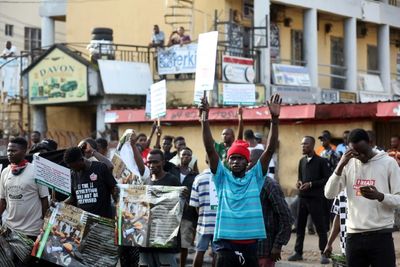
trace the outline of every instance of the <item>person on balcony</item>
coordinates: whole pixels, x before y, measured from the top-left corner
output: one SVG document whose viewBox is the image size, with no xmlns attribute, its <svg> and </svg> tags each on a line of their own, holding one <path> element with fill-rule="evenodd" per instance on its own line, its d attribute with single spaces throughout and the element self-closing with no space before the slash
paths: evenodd
<svg viewBox="0 0 400 267">
<path fill-rule="evenodd" d="M 191 42 L 191 39 L 189 35 L 185 35 L 185 31 L 184 27 L 180 26 L 177 30 L 172 32 L 169 38 L 168 46 L 177 45 L 183 46 L 183 45 L 192 43 Z M 175 74 L 175 78 L 177 79 L 179 78 L 181 74 L 177 73 L 179 74 Z M 189 79 L 193 76 L 192 75 L 191 73 L 189 74 L 187 74 Z"/>
<path fill-rule="evenodd" d="M 152 40 L 149 44 L 149 47 L 153 47 L 157 48 L 158 47 L 162 47 L 164 46 L 165 38 L 164 32 L 160 31 L 159 27 L 158 25 L 154 25 L 153 30 Z"/>
<path fill-rule="evenodd" d="M 15 57 L 17 53 L 17 51 L 16 47 L 12 45 L 11 41 L 7 41 L 6 44 L 6 46 L 1 55 L 1 57 L 5 59 L 9 57 Z"/>
</svg>

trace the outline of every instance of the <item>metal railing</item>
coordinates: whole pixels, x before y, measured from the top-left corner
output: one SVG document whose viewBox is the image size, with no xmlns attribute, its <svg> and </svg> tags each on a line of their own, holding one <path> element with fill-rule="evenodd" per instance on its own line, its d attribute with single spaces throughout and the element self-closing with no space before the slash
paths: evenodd
<svg viewBox="0 0 400 267">
<path fill-rule="evenodd" d="M 347 67 L 339 65 L 329 64 L 324 64 L 320 63 L 319 65 L 318 63 L 319 71 L 318 76 L 321 78 L 325 77 L 330 78 L 330 84 L 329 88 L 332 89 L 336 89 L 343 90 L 345 89 L 345 85 L 347 78 L 346 74 L 347 68 Z M 322 70 L 326 70 L 327 71 L 322 71 Z"/>
</svg>

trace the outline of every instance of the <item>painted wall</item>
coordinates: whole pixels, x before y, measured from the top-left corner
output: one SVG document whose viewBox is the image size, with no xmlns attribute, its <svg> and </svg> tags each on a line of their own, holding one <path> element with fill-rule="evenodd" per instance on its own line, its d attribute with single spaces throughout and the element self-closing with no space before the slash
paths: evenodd
<svg viewBox="0 0 400 267">
<path fill-rule="evenodd" d="M 356 128 L 363 128 L 367 130 L 374 128 L 372 122 L 368 121 L 360 121 L 356 122 L 340 123 L 290 124 L 281 124 L 279 131 L 279 146 L 277 150 L 278 158 L 278 173 L 279 181 L 286 195 L 293 195 L 295 192 L 295 184 L 297 180 L 297 175 L 298 163 L 302 155 L 300 146 L 302 137 L 306 135 L 311 135 L 317 138 L 323 130 L 327 129 L 331 132 L 333 137 L 337 138 L 341 138 L 343 131 Z M 206 168 L 205 160 L 205 152 L 202 140 L 200 124 L 196 122 L 195 125 L 166 125 L 162 127 L 163 135 L 184 136 L 186 140 L 187 146 L 191 148 L 196 156 L 199 160 L 199 170 Z M 121 124 L 118 129 L 120 137 L 125 130 L 131 128 L 138 132 L 142 133 L 149 134 L 151 129 L 151 123 L 145 124 Z M 237 125 L 231 125 L 211 124 L 212 134 L 215 140 L 220 141 L 221 139 L 220 135 L 223 129 L 228 127 L 233 128 L 236 135 L 237 131 Z M 263 125 L 249 124 L 245 124 L 244 130 L 251 129 L 255 132 L 260 132 L 267 136 L 268 132 L 267 124 Z M 153 147 L 155 141 L 154 137 L 151 147 Z M 320 145 L 317 139 L 316 147 Z"/>
</svg>

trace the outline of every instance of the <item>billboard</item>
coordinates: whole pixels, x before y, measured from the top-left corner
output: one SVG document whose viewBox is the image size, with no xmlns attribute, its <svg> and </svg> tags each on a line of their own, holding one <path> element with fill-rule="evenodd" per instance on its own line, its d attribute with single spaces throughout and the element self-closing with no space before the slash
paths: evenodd
<svg viewBox="0 0 400 267">
<path fill-rule="evenodd" d="M 29 100 L 30 104 L 50 104 L 74 102 L 84 102 L 88 100 L 88 81 L 87 67 L 86 65 L 78 61 L 58 48 L 55 48 L 29 71 L 28 77 L 29 83 Z"/>
</svg>

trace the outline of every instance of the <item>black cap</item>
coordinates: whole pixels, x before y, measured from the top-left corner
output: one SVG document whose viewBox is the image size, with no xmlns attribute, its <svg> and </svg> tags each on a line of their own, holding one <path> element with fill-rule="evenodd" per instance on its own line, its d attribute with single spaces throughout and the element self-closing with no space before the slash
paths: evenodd
<svg viewBox="0 0 400 267">
<path fill-rule="evenodd" d="M 321 135 L 321 136 L 318 137 L 318 139 L 323 140 L 321 139 L 331 140 L 331 134 L 328 130 L 324 130 Z"/>
</svg>

